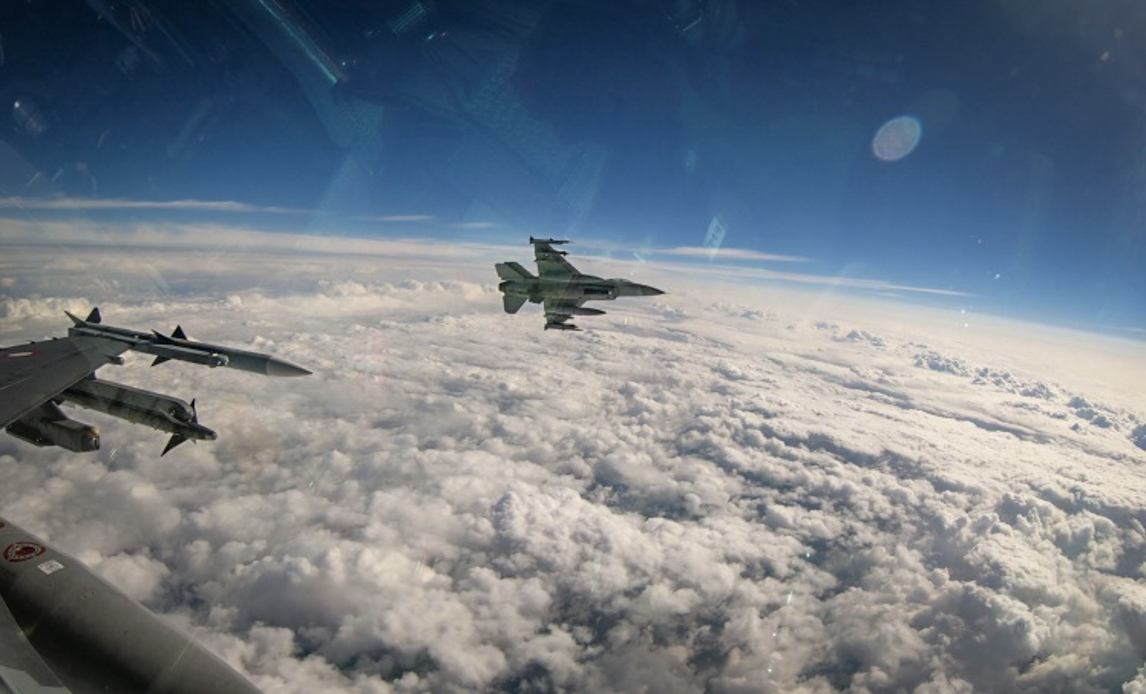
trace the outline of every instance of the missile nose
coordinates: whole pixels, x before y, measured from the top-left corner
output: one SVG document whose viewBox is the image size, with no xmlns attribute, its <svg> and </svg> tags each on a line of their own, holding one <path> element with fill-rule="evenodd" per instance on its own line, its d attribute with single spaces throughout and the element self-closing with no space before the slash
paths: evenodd
<svg viewBox="0 0 1146 694">
<path fill-rule="evenodd" d="M 266 375 L 274 377 L 294 377 L 310 375 L 312 372 L 306 369 L 283 360 L 271 357 L 266 361 Z"/>
</svg>

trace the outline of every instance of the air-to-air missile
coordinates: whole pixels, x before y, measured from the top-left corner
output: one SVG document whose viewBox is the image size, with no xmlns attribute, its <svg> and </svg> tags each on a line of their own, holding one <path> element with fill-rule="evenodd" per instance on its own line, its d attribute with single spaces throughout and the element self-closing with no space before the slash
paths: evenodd
<svg viewBox="0 0 1146 694">
<path fill-rule="evenodd" d="M 285 377 L 310 375 L 310 371 L 281 359 L 265 354 L 189 340 L 181 326 L 177 326 L 170 337 L 154 331 L 146 332 L 103 325 L 98 308 L 93 310 L 85 320 L 67 312 L 74 324 L 69 330 L 69 336 L 75 337 L 79 336 L 105 339 L 127 344 L 130 350 L 150 354 L 156 357 L 152 364 L 157 365 L 170 360 L 179 360 L 214 367 L 226 367 L 270 376 Z"/>
<path fill-rule="evenodd" d="M 172 434 L 162 454 L 188 440 L 215 440 L 216 432 L 199 424 L 194 399 L 189 403 L 177 398 L 96 378 L 95 371 L 108 364 L 124 364 L 121 353 L 132 350 L 155 355 L 153 366 L 173 359 L 214 367 L 221 366 L 271 376 L 304 376 L 311 371 L 270 355 L 189 340 L 180 326 L 169 336 L 104 325 L 98 309 L 93 309 L 85 320 L 68 313 L 73 323 L 67 336 L 0 349 L 0 426 L 13 436 L 38 446 L 59 446 L 73 452 L 98 451 L 101 440 L 95 427 L 69 419 L 59 405 L 73 404 Z"/>
<path fill-rule="evenodd" d="M 0 664 L 0 691 L 31 692 L 149 692 L 169 694 L 257 694 L 258 689 L 214 654 L 93 573 L 88 567 L 6 520 L 0 518 Z"/>
<path fill-rule="evenodd" d="M 213 440 L 217 438 L 216 432 L 199 424 L 194 401 L 189 403 L 177 398 L 154 392 L 97 379 L 94 375 L 75 384 L 59 394 L 66 402 L 147 426 L 172 435 L 160 456 L 186 440 Z"/>
</svg>

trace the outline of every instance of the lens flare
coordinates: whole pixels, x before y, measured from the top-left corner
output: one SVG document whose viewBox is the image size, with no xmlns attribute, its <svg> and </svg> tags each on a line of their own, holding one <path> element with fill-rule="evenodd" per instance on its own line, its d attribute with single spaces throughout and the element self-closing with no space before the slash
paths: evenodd
<svg viewBox="0 0 1146 694">
<path fill-rule="evenodd" d="M 883 124 L 876 133 L 872 142 L 872 151 L 878 159 L 888 162 L 896 161 L 905 157 L 911 153 L 918 144 L 922 135 L 922 126 L 919 120 L 913 116 L 904 115 L 892 119 Z"/>
</svg>

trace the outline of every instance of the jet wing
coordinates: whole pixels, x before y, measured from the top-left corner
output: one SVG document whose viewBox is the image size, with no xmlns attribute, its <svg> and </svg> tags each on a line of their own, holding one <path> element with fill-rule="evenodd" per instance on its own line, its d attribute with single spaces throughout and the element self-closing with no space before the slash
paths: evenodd
<svg viewBox="0 0 1146 694">
<path fill-rule="evenodd" d="M 5 603 L 0 600 L 0 694 L 69 694 L 70 690 L 63 686 L 35 649 L 29 642 Z"/>
<path fill-rule="evenodd" d="M 535 250 L 535 258 L 538 268 L 538 276 L 544 279 L 559 279 L 579 276 L 582 274 L 564 258 L 567 253 L 555 249 L 550 241 L 532 240 Z"/>
<path fill-rule="evenodd" d="M 96 338 L 59 338 L 0 349 L 0 429 L 30 412 L 106 364 L 118 362 L 118 356 L 128 349 L 129 345 Z"/>
</svg>

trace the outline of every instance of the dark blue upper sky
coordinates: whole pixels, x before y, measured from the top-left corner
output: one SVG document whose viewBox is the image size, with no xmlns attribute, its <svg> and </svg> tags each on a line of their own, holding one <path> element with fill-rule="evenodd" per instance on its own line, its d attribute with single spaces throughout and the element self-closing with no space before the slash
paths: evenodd
<svg viewBox="0 0 1146 694">
<path fill-rule="evenodd" d="M 13 126 L 5 139 L 5 194 L 59 194 L 155 200 L 202 199 L 313 209 L 321 214 L 300 228 L 384 234 L 363 215 L 431 215 L 445 222 L 497 222 L 508 236 L 570 235 L 644 246 L 700 245 L 714 215 L 729 230 L 723 245 L 815 258 L 817 274 L 847 273 L 973 293 L 977 309 L 1041 318 L 1143 327 L 1146 317 L 1146 166 L 1146 9 L 1135 2 L 980 2 L 967 4 L 628 0 L 611 3 L 441 0 L 437 4 L 223 0 L 193 7 L 140 2 L 141 13 L 80 3 L 13 3 L 4 8 L 3 94 L 11 103 Z M 876 157 L 872 142 L 882 125 L 905 115 L 921 127 L 914 148 L 893 162 Z M 40 171 L 36 186 L 13 172 Z"/>
</svg>

